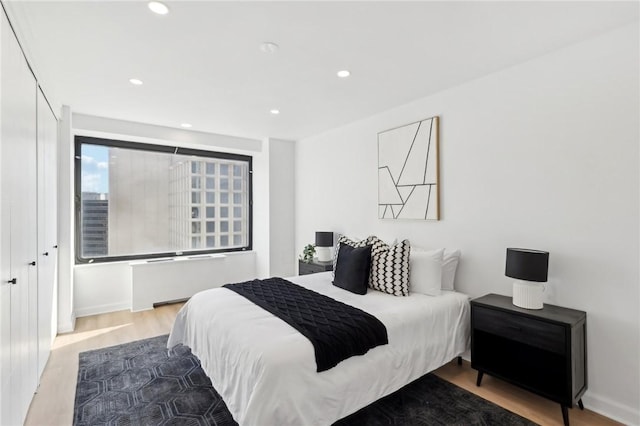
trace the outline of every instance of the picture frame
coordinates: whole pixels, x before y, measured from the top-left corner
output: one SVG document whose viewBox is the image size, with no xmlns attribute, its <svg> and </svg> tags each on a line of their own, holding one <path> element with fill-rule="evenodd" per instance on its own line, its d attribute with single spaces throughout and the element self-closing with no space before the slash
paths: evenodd
<svg viewBox="0 0 640 426">
<path fill-rule="evenodd" d="M 385 219 L 440 220 L 439 148 L 439 117 L 435 116 L 383 131 L 378 133 L 378 218 Z"/>
</svg>

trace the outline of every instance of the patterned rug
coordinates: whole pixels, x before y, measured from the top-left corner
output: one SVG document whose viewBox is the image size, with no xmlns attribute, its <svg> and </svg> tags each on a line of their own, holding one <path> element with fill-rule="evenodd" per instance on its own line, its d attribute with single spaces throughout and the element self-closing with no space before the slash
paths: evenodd
<svg viewBox="0 0 640 426">
<path fill-rule="evenodd" d="M 169 353 L 166 348 L 167 335 L 81 353 L 79 357 L 79 369 L 74 412 L 74 425 L 218 425 L 236 425 L 224 402 L 202 370 L 198 359 L 185 346 L 178 346 Z M 431 374 L 427 374 L 394 393 L 337 422 L 335 426 L 388 425 L 536 425 L 529 421 Z"/>
</svg>

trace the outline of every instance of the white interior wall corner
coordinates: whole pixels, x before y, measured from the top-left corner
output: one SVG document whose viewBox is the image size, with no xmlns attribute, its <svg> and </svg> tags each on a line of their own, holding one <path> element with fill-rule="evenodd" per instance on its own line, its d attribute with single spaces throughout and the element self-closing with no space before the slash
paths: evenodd
<svg viewBox="0 0 640 426">
<path fill-rule="evenodd" d="M 269 143 L 269 139 L 263 139 L 261 142 L 261 151 L 253 156 L 253 207 L 253 248 L 256 253 L 256 272 L 257 278 L 266 278 L 270 276 L 270 253 L 269 249 L 270 227 L 269 223 L 270 211 L 269 207 L 270 199 L 269 173 L 270 169 L 269 156 L 270 158 Z"/>
<path fill-rule="evenodd" d="M 254 249 L 257 253 L 256 262 L 256 272 L 258 278 L 265 278 L 273 276 L 291 276 L 295 274 L 295 207 L 294 203 L 295 195 L 295 172 L 294 168 L 295 156 L 295 143 L 291 141 L 266 138 L 262 141 L 262 152 L 254 156 L 253 193 L 253 237 Z"/>
<path fill-rule="evenodd" d="M 289 277 L 295 274 L 295 207 L 295 142 L 286 140 L 269 139 L 269 250 L 270 256 L 269 263 L 270 267 L 269 276 Z"/>
<path fill-rule="evenodd" d="M 74 195 L 74 176 L 73 172 L 74 162 L 74 149 L 72 129 L 72 114 L 70 106 L 63 106 L 60 116 L 58 142 L 58 160 L 59 164 L 58 185 L 58 240 L 58 266 L 59 270 L 58 283 L 58 331 L 61 333 L 74 331 L 75 323 L 74 296 L 74 280 L 73 269 L 75 260 Z"/>
</svg>

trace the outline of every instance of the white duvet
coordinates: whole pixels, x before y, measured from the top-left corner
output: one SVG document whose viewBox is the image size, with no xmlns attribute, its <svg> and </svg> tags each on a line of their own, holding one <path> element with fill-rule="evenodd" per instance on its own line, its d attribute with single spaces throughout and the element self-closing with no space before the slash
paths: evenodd
<svg viewBox="0 0 640 426">
<path fill-rule="evenodd" d="M 321 373 L 317 373 L 313 347 L 309 340 L 288 324 L 233 291 L 223 288 L 207 290 L 193 296 L 178 314 L 168 341 L 168 347 L 184 343 L 200 359 L 202 367 L 225 402 L 234 418 L 240 425 L 271 426 L 296 426 L 329 425 L 450 361 L 469 347 L 469 310 L 468 295 L 448 291 L 437 297 L 415 294 L 405 297 L 397 297 L 369 289 L 367 295 L 357 295 L 331 285 L 332 274 L 328 272 L 290 278 L 288 280 L 363 310 L 377 317 L 387 328 L 389 344 L 375 347 L 362 356 L 354 356 Z"/>
</svg>

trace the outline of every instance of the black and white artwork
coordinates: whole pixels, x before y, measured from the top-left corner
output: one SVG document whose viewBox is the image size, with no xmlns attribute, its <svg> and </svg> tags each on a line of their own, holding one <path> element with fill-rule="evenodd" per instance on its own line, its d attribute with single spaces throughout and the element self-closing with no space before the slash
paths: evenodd
<svg viewBox="0 0 640 426">
<path fill-rule="evenodd" d="M 378 133 L 378 199 L 379 219 L 408 219 L 439 220 L 438 149 L 438 117 L 433 117 L 420 121 Z"/>
</svg>

